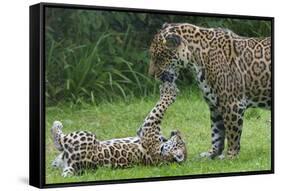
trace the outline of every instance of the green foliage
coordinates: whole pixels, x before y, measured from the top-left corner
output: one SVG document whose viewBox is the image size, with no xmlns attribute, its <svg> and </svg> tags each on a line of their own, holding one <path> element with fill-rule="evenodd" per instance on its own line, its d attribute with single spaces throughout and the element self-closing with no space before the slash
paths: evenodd
<svg viewBox="0 0 281 191">
<path fill-rule="evenodd" d="M 157 83 L 147 75 L 149 59 L 148 51 L 151 40 L 158 29 L 166 22 L 171 23 L 176 22 L 178 23 L 187 22 L 206 27 L 223 27 L 228 28 L 241 35 L 248 36 L 269 36 L 271 32 L 270 23 L 266 21 L 231 19 L 226 19 L 211 17 L 201 17 L 157 14 L 147 14 L 123 12 L 113 12 L 70 9 L 52 8 L 47 8 L 46 13 L 46 89 L 47 105 L 53 105 L 62 101 L 66 101 L 72 103 L 80 103 L 83 101 L 97 103 L 104 101 L 111 101 L 120 99 L 127 101 L 133 97 L 143 97 L 155 93 Z M 181 73 L 179 84 L 189 84 L 193 83 L 191 75 L 186 69 Z"/>
<path fill-rule="evenodd" d="M 153 106 L 157 100 L 159 96 L 151 96 L 144 98 L 135 98 L 126 103 L 122 101 L 111 103 L 102 103 L 97 106 L 87 104 L 80 106 L 76 105 L 72 108 L 61 104 L 55 107 L 48 107 L 46 113 L 46 183 L 53 183 L 78 182 L 86 181 L 107 180 L 168 176 L 175 176 L 201 174 L 231 172 L 269 170 L 271 165 L 270 150 L 271 152 L 270 124 L 268 120 L 271 116 L 269 111 L 258 109 L 253 109 L 245 114 L 245 118 L 241 143 L 241 152 L 238 158 L 233 160 L 211 160 L 199 158 L 200 153 L 208 150 L 211 144 L 209 112 L 208 107 L 199 95 L 199 92 L 192 88 L 181 92 L 174 104 L 168 109 L 162 124 L 162 131 L 165 136 L 169 135 L 171 130 L 180 130 L 188 148 L 188 160 L 180 165 L 176 164 L 172 164 L 157 166 L 145 166 L 141 165 L 126 169 L 114 169 L 106 167 L 99 168 L 95 171 L 91 170 L 87 170 L 82 176 L 77 176 L 66 178 L 61 177 L 61 171 L 51 167 L 51 162 L 59 153 L 55 148 L 51 138 L 50 131 L 53 121 L 57 120 L 61 120 L 64 125 L 64 132 L 68 133 L 79 130 L 86 130 L 95 133 L 99 140 L 104 140 L 132 136 L 136 135 L 137 129 Z M 261 117 L 251 114 L 255 111 Z"/>
</svg>

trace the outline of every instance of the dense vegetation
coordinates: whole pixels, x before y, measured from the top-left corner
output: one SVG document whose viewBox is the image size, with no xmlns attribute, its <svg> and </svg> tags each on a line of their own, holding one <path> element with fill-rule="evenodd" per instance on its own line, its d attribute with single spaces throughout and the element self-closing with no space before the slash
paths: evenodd
<svg viewBox="0 0 281 191">
<path fill-rule="evenodd" d="M 146 14 L 138 14 L 126 12 L 112 12 L 68 9 L 52 8 L 46 10 L 46 89 L 47 105 L 53 105 L 62 101 L 73 104 L 82 102 L 95 103 L 102 101 L 111 101 L 119 99 L 126 101 L 134 97 L 142 97 L 153 94 L 158 90 L 158 86 L 156 82 L 150 78 L 147 74 L 149 60 L 148 49 L 153 36 L 163 23 L 168 22 L 187 22 L 207 27 L 223 27 L 228 28 L 241 35 L 248 36 L 269 36 L 271 32 L 270 23 L 265 21 L 230 19 L 225 18 L 184 16 L 174 15 Z M 183 71 L 178 84 L 182 82 L 192 84 L 192 79 L 188 71 Z"/>
</svg>

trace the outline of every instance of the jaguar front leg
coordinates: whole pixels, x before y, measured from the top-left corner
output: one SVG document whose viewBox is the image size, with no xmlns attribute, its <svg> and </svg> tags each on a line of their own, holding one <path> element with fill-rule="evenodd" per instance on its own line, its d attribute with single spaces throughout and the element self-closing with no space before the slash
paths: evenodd
<svg viewBox="0 0 281 191">
<path fill-rule="evenodd" d="M 223 116 L 219 111 L 217 108 L 211 106 L 210 109 L 211 128 L 211 141 L 212 145 L 211 149 L 207 152 L 204 152 L 200 154 L 201 157 L 205 157 L 213 159 L 214 158 L 218 155 L 221 159 L 225 157 L 222 154 L 222 153 L 224 149 L 225 131 Z"/>
</svg>

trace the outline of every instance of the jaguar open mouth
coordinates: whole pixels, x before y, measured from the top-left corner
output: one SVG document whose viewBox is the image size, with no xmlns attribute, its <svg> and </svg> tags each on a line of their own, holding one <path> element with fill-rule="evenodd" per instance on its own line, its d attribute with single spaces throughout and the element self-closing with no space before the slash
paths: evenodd
<svg viewBox="0 0 281 191">
<path fill-rule="evenodd" d="M 180 163 L 178 162 L 183 162 L 184 160 L 184 155 L 177 155 L 174 157 L 174 161 Z"/>
</svg>

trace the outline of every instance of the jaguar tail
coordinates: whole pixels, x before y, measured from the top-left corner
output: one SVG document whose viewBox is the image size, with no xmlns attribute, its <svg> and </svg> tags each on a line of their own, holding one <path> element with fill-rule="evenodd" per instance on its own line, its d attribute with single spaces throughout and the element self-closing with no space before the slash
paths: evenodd
<svg viewBox="0 0 281 191">
<path fill-rule="evenodd" d="M 61 138 L 64 136 L 62 130 L 63 126 L 61 122 L 59 121 L 54 121 L 53 125 L 51 129 L 51 132 L 53 139 L 55 147 L 60 151 L 63 151 L 63 146 L 61 142 Z"/>
</svg>

